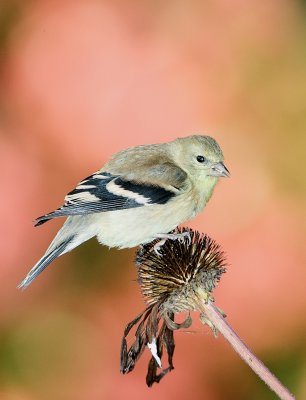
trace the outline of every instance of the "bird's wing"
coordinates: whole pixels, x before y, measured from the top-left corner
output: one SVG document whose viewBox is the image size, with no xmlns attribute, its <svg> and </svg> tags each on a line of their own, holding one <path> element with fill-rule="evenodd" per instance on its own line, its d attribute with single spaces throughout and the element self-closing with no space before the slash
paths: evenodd
<svg viewBox="0 0 306 400">
<path fill-rule="evenodd" d="M 167 169 L 171 168 L 171 174 L 174 174 L 173 169 L 177 169 L 176 176 L 180 175 L 180 179 L 173 179 L 174 184 L 170 185 L 166 179 L 166 184 L 155 184 L 151 185 L 140 181 L 133 181 L 126 177 L 105 172 L 99 171 L 81 181 L 76 188 L 67 194 L 64 205 L 58 209 L 36 219 L 36 226 L 40 225 L 53 218 L 64 216 L 82 215 L 140 207 L 156 204 L 165 204 L 171 199 L 179 194 L 187 177 L 186 173 L 178 167 L 171 164 L 171 167 L 160 166 L 165 174 Z"/>
</svg>

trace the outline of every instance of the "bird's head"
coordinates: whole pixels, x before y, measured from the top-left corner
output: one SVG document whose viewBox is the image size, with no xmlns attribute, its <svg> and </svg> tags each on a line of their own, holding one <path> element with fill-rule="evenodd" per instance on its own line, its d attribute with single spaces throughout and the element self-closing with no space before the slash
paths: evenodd
<svg viewBox="0 0 306 400">
<path fill-rule="evenodd" d="M 198 178 L 211 177 L 217 178 L 222 177 L 229 177 L 229 172 L 223 162 L 224 159 L 222 151 L 219 145 L 212 137 L 199 135 L 194 135 L 187 137 L 177 139 L 169 144 L 176 150 L 173 153 L 174 159 L 180 166 L 183 169 L 190 175 Z"/>
</svg>

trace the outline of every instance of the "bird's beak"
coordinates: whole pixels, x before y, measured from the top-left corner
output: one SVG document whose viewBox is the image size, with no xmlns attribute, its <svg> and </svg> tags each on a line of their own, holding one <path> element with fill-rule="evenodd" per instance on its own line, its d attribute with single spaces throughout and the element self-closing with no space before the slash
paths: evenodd
<svg viewBox="0 0 306 400">
<path fill-rule="evenodd" d="M 218 163 L 213 163 L 210 169 L 210 173 L 209 174 L 210 176 L 221 177 L 229 177 L 230 175 L 229 171 L 223 163 L 224 162 L 216 162 Z"/>
</svg>

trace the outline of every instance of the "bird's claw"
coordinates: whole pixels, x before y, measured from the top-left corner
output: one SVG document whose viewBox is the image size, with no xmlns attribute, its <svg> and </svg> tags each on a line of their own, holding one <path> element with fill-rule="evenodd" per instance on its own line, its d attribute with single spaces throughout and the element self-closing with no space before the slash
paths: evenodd
<svg viewBox="0 0 306 400">
<path fill-rule="evenodd" d="M 192 241 L 191 235 L 189 231 L 188 232 L 184 232 L 176 235 L 181 236 L 177 238 L 179 239 L 178 240 L 183 243 L 186 237 L 188 241 L 188 245 L 190 245 Z"/>
<path fill-rule="evenodd" d="M 181 243 L 184 243 L 186 237 L 188 241 L 188 245 L 190 245 L 192 241 L 191 237 L 190 232 L 183 232 L 181 233 L 176 233 L 162 234 L 158 234 L 156 237 L 161 239 L 154 246 L 154 251 L 158 256 L 162 256 L 161 252 L 160 251 L 161 247 L 165 244 L 166 240 L 177 240 Z"/>
<path fill-rule="evenodd" d="M 153 249 L 154 249 L 155 254 L 161 257 L 162 255 L 160 251 L 161 247 L 163 246 L 166 241 L 166 239 L 161 239 L 163 240 L 160 240 L 155 244 Z"/>
</svg>

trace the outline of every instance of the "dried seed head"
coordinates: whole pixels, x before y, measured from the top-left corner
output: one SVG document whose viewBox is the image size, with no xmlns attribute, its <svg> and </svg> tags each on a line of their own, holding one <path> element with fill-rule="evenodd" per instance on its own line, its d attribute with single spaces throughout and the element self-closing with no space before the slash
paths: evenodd
<svg viewBox="0 0 306 400">
<path fill-rule="evenodd" d="M 205 301 L 213 300 L 211 294 L 220 278 L 221 274 L 225 272 L 225 257 L 219 246 L 210 238 L 206 235 L 202 235 L 187 228 L 182 228 L 173 232 L 172 239 L 168 239 L 156 252 L 155 246 L 157 241 L 141 246 L 136 255 L 136 263 L 138 271 L 138 279 L 143 294 L 148 305 L 145 310 L 126 326 L 122 340 L 121 355 L 121 372 L 125 374 L 132 371 L 147 346 L 153 354 L 148 366 L 147 385 L 151 386 L 154 382 L 158 383 L 165 375 L 173 369 L 174 339 L 174 330 L 190 327 L 192 320 L 190 315 L 180 324 L 175 321 L 175 313 L 185 310 L 197 310 L 199 298 Z M 132 328 L 136 328 L 134 341 L 128 349 L 127 345 L 127 338 Z M 168 367 L 163 370 L 162 363 L 163 349 L 168 353 Z M 205 319 L 205 315 L 201 315 L 201 322 L 208 323 Z M 174 236 L 180 239 L 173 240 Z"/>
<path fill-rule="evenodd" d="M 206 235 L 204 235 L 187 228 L 175 230 L 175 234 L 189 233 L 178 240 L 167 240 L 161 248 L 158 255 L 154 249 L 155 241 L 145 245 L 137 252 L 136 259 L 136 263 L 138 267 L 138 278 L 142 292 L 147 303 L 151 305 L 161 301 L 174 312 L 186 310 L 194 310 L 196 306 L 193 301 L 193 293 L 200 289 L 209 295 L 213 290 L 220 279 L 221 274 L 225 272 L 225 256 L 217 243 Z"/>
</svg>

